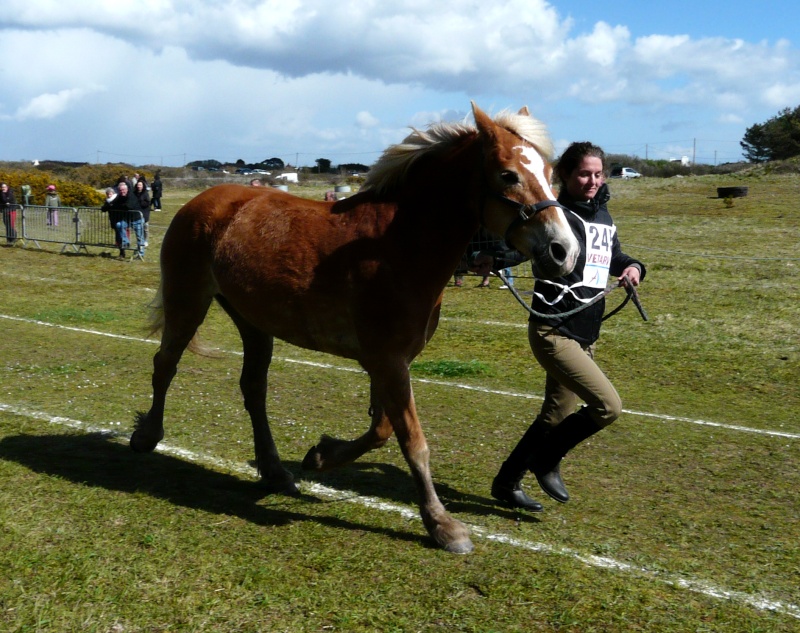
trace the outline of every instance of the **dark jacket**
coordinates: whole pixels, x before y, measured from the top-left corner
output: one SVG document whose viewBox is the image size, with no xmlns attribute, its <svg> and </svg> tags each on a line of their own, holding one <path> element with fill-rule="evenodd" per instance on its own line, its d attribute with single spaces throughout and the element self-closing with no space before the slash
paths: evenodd
<svg viewBox="0 0 800 633">
<path fill-rule="evenodd" d="M 126 197 L 118 193 L 112 201 L 104 203 L 100 210 L 108 212 L 109 218 L 109 222 L 113 228 L 119 221 L 131 222 L 134 216 L 129 212 L 133 210 L 131 204 L 138 204 L 130 190 Z M 138 213 L 134 218 L 138 219 Z M 137 207 L 136 211 L 140 210 Z"/>
<path fill-rule="evenodd" d="M 565 216 L 580 246 L 580 253 L 575 268 L 570 274 L 551 281 L 536 280 L 531 306 L 534 311 L 547 314 L 563 313 L 578 307 L 602 292 L 608 284 L 608 275 L 618 277 L 627 266 L 635 265 L 641 270 L 641 279 L 645 278 L 646 270 L 644 264 L 622 252 L 615 226 L 606 205 L 611 196 L 607 185 L 603 185 L 590 202 L 577 202 L 562 192 L 558 200 L 565 208 Z M 580 312 L 567 318 L 542 318 L 531 316 L 530 320 L 555 327 L 563 335 L 585 345 L 593 344 L 599 336 L 606 301 L 602 299 Z"/>
<path fill-rule="evenodd" d="M 149 222 L 150 212 L 150 197 L 145 184 L 141 192 L 137 192 L 135 188 L 129 194 L 128 206 L 131 211 L 142 211 L 144 222 Z"/>
<path fill-rule="evenodd" d="M 8 205 L 16 205 L 15 197 L 13 191 L 9 185 L 7 192 L 0 192 L 0 206 L 4 207 L 4 208 Z"/>
</svg>

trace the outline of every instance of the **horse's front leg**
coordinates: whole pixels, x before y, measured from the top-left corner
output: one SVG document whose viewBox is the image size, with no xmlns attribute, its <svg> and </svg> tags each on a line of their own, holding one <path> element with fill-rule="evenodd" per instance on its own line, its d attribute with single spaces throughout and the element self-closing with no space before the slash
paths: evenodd
<svg viewBox="0 0 800 633">
<path fill-rule="evenodd" d="M 367 452 L 384 446 L 392 433 L 392 427 L 381 402 L 376 396 L 374 386 L 371 385 L 370 407 L 371 423 L 369 430 L 359 437 L 353 440 L 344 440 L 325 435 L 321 437 L 319 443 L 310 449 L 303 460 L 302 467 L 308 470 L 322 471 L 334 468 L 353 462 Z"/>
<path fill-rule="evenodd" d="M 407 365 L 395 370 L 372 375 L 376 390 L 385 406 L 386 414 L 390 420 L 420 496 L 420 511 L 424 525 L 434 540 L 447 551 L 455 553 L 467 553 L 473 550 L 468 531 L 464 524 L 450 516 L 439 499 L 434 488 L 429 463 L 429 449 L 417 415 L 407 367 Z"/>
</svg>

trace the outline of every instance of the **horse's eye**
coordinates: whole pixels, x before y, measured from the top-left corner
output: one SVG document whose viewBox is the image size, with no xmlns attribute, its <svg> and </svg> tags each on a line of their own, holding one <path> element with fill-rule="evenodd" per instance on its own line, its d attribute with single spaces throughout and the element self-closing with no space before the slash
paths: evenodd
<svg viewBox="0 0 800 633">
<path fill-rule="evenodd" d="M 519 177 L 516 172 L 508 170 L 500 171 L 500 177 L 504 184 L 510 186 L 515 185 L 519 183 Z"/>
</svg>

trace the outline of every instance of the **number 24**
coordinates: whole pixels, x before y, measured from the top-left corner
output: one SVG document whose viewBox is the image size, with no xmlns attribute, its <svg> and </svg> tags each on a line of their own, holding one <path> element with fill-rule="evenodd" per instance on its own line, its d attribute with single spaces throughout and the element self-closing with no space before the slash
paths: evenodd
<svg viewBox="0 0 800 633">
<path fill-rule="evenodd" d="M 611 247 L 610 236 L 610 232 L 608 228 L 603 228 L 602 231 L 596 226 L 593 225 L 588 228 L 591 236 L 591 246 L 593 250 L 600 250 L 601 248 L 606 251 L 609 251 Z"/>
</svg>

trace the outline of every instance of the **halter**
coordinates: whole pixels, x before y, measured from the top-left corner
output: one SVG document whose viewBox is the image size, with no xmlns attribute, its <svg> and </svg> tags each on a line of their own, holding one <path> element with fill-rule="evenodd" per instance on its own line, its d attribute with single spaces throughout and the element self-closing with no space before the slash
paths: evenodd
<svg viewBox="0 0 800 633">
<path fill-rule="evenodd" d="M 511 199 L 499 193 L 490 190 L 486 196 L 499 201 L 516 210 L 518 214 L 510 223 L 505 232 L 503 237 L 507 244 L 510 244 L 508 237 L 511 232 L 516 229 L 538 213 L 543 210 L 550 207 L 557 207 L 564 208 L 560 203 L 554 200 L 544 200 L 534 204 L 524 204 Z M 481 209 L 481 222 L 485 227 L 484 217 L 484 204 Z"/>
</svg>

